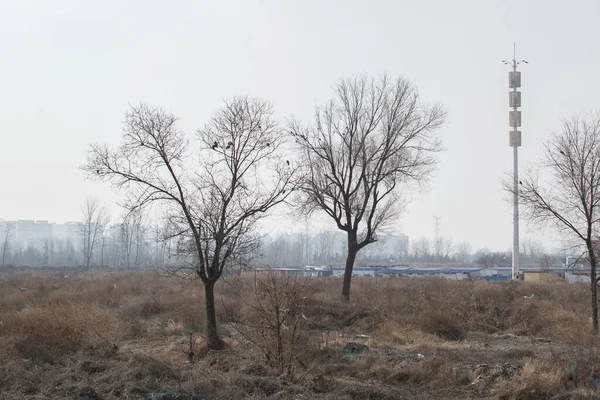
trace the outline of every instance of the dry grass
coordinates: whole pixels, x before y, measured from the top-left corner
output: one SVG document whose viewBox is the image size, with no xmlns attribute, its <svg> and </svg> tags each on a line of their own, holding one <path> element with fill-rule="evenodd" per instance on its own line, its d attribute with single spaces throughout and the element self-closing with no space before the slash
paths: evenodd
<svg viewBox="0 0 600 400">
<path fill-rule="evenodd" d="M 350 304 L 339 300 L 340 280 L 332 278 L 302 281 L 302 289 L 285 308 L 296 307 L 292 319 L 279 319 L 284 346 L 280 356 L 293 361 L 293 373 L 282 374 L 282 363 L 273 361 L 269 346 L 276 346 L 277 336 L 260 328 L 275 308 L 249 277 L 220 283 L 216 290 L 221 334 L 231 347 L 219 353 L 203 351 L 202 333 L 204 321 L 203 291 L 200 284 L 140 273 L 112 273 L 104 272 L 72 274 L 20 272 L 0 274 L 0 398 L 111 398 L 115 399 L 158 398 L 159 393 L 172 393 L 172 398 L 311 398 L 336 399 L 458 398 L 596 398 L 600 392 L 600 351 L 591 338 L 587 286 L 556 281 L 546 284 L 519 282 L 453 281 L 441 279 L 354 279 Z M 350 341 L 367 345 L 369 351 L 356 353 L 344 349 Z M 187 362 L 191 335 L 195 361 Z M 281 281 L 282 296 L 295 285 Z"/>
</svg>

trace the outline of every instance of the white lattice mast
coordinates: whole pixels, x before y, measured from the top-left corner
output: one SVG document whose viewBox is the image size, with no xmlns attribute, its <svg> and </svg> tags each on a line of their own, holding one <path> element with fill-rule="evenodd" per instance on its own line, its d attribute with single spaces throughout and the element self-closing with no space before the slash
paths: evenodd
<svg viewBox="0 0 600 400">
<path fill-rule="evenodd" d="M 521 145 L 521 132 L 519 129 L 521 126 L 521 112 L 519 109 L 521 106 L 521 92 L 517 89 L 521 87 L 521 73 L 517 70 L 517 66 L 522 63 L 528 63 L 524 60 L 517 61 L 516 56 L 516 47 L 513 43 L 513 58 L 511 61 L 503 60 L 503 64 L 512 66 L 512 71 L 509 72 L 509 107 L 513 109 L 509 113 L 509 124 L 512 129 L 509 133 L 509 144 L 513 149 L 513 240 L 512 263 L 512 279 L 518 279 L 520 267 L 519 242 L 519 218 L 518 195 L 519 188 L 518 167 L 518 149 Z"/>
</svg>

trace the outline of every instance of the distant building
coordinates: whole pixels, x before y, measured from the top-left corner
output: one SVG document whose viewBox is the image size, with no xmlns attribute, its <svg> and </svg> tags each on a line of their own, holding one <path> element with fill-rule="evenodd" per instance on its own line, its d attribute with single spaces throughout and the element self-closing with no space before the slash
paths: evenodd
<svg viewBox="0 0 600 400">
<path fill-rule="evenodd" d="M 587 271 L 572 270 L 569 270 L 565 271 L 565 280 L 566 280 L 571 283 L 591 283 L 590 273 L 589 270 Z"/>
<path fill-rule="evenodd" d="M 80 222 L 68 222 L 63 224 L 52 224 L 52 236 L 57 239 L 62 240 L 71 245 L 76 252 L 83 246 L 82 241 L 82 228 L 83 224 Z"/>
<path fill-rule="evenodd" d="M 535 271 L 531 270 L 533 271 L 524 271 L 522 272 L 523 278 L 524 281 L 535 282 L 546 282 L 550 281 L 551 273 L 547 271 Z"/>
<path fill-rule="evenodd" d="M 42 250 L 44 245 L 43 243 L 44 239 L 48 239 L 52 238 L 52 225 L 47 221 L 21 220 L 15 222 L 15 240 L 20 246 L 24 250 L 31 248 L 33 249 Z"/>
<path fill-rule="evenodd" d="M 492 281 L 510 279 L 512 276 L 512 267 L 487 267 L 486 268 L 482 268 L 471 273 L 470 276 L 474 278 L 481 278 Z"/>
<path fill-rule="evenodd" d="M 75 251 L 82 247 L 82 228 L 82 223 L 78 222 L 70 222 L 62 224 L 53 223 L 43 220 L 26 220 L 10 221 L 0 220 L 0 238 L 4 237 L 6 225 L 9 223 L 13 223 L 12 239 L 12 248 L 16 248 L 24 250 L 32 249 L 44 251 L 45 243 L 49 240 L 60 240 L 71 245 Z"/>
</svg>

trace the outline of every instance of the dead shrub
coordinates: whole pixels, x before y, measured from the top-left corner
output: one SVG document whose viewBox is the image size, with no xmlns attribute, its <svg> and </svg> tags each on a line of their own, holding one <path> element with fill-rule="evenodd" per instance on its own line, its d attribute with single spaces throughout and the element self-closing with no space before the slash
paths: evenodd
<svg viewBox="0 0 600 400">
<path fill-rule="evenodd" d="M 263 355 L 268 365 L 276 371 L 278 375 L 285 374 L 292 382 L 296 377 L 296 370 L 298 365 L 306 367 L 309 362 L 307 349 L 310 343 L 308 339 L 305 322 L 307 318 L 304 314 L 304 282 L 299 282 L 295 277 L 289 276 L 282 278 L 270 276 L 255 280 L 254 296 L 250 303 L 247 303 L 243 313 L 244 317 L 232 325 L 245 339 L 256 347 Z"/>
<path fill-rule="evenodd" d="M 254 363 L 250 364 L 240 371 L 241 372 L 247 375 L 260 376 L 265 377 L 263 376 L 268 376 L 270 375 L 270 371 L 268 367 L 262 364 L 259 364 Z"/>
<path fill-rule="evenodd" d="M 434 334 L 445 340 L 452 341 L 458 341 L 466 339 L 466 332 L 459 326 L 459 322 L 446 314 L 436 312 L 429 315 L 423 315 L 420 326 L 423 331 Z"/>
<path fill-rule="evenodd" d="M 243 390 L 246 395 L 250 395 L 271 396 L 283 389 L 282 383 L 277 378 L 268 377 L 238 375 L 232 381 L 233 384 Z"/>
<path fill-rule="evenodd" d="M 29 308 L 17 313 L 12 314 L 3 322 L 1 335 L 15 338 L 16 342 L 15 346 L 22 357 L 38 361 L 51 363 L 68 354 L 73 353 L 85 348 L 89 349 L 112 345 L 118 341 L 118 334 L 119 324 L 113 316 L 100 309 L 90 308 L 83 306 L 68 305 L 45 308 Z"/>
<path fill-rule="evenodd" d="M 362 384 L 347 386 L 344 390 L 344 392 L 349 395 L 351 399 L 356 400 L 394 400 L 402 397 L 396 391 L 383 387 L 379 386 Z"/>
<path fill-rule="evenodd" d="M 77 391 L 75 398 L 81 400 L 102 400 L 102 396 L 99 395 L 93 388 L 89 386 L 85 386 Z"/>
<path fill-rule="evenodd" d="M 519 299 L 513 303 L 510 314 L 507 320 L 509 327 L 510 325 L 511 330 L 520 335 L 537 335 L 542 331 L 544 324 L 541 318 L 540 313 L 544 310 L 539 307 L 538 303 L 522 299 Z"/>
<path fill-rule="evenodd" d="M 75 301 L 79 300 L 76 295 L 72 290 L 65 288 L 58 288 L 47 295 L 47 300 L 50 305 L 54 304 L 55 305 L 63 305 Z"/>
<path fill-rule="evenodd" d="M 17 289 L 13 289 L 6 292 L 0 298 L 1 308 L 3 312 L 16 312 L 20 311 L 26 307 L 28 300 L 25 293 Z"/>
<path fill-rule="evenodd" d="M 134 300 L 128 301 L 127 305 L 121 308 L 122 312 L 125 316 L 133 318 L 138 317 L 145 319 L 147 319 L 153 316 L 158 315 L 164 312 L 164 308 L 154 296 L 150 296 L 148 297 L 139 297 Z"/>
<path fill-rule="evenodd" d="M 506 381 L 498 390 L 498 396 L 502 399 L 543 399 L 550 398 L 564 392 L 566 388 L 566 384 L 568 380 L 567 369 L 560 365 L 543 360 L 535 359 L 528 359 L 524 365 L 521 374 L 509 381 Z"/>
<path fill-rule="evenodd" d="M 135 354 L 129 362 L 130 369 L 129 374 L 133 380 L 142 380 L 148 382 L 153 382 L 152 387 L 160 387 L 160 385 L 157 386 L 153 383 L 158 383 L 166 381 L 179 379 L 179 376 L 169 365 L 162 361 L 147 355 Z"/>
<path fill-rule="evenodd" d="M 5 323 L 10 327 L 11 334 L 19 338 L 16 347 L 22 357 L 41 362 L 54 362 L 56 357 L 79 350 L 84 344 L 84 335 L 62 314 L 51 313 L 49 310 L 33 309 L 27 309 L 15 315 Z"/>
<path fill-rule="evenodd" d="M 309 386 L 314 393 L 323 393 L 321 394 L 333 392 L 337 387 L 335 380 L 328 378 L 326 378 L 322 375 L 317 375 L 310 381 Z"/>
</svg>

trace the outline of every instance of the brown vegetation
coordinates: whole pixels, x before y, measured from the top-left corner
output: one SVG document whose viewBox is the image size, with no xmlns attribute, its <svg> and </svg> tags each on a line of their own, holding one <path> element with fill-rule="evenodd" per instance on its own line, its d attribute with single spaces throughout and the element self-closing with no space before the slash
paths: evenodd
<svg viewBox="0 0 600 400">
<path fill-rule="evenodd" d="M 546 398 L 597 398 L 600 391 L 598 348 L 592 341 L 587 286 L 556 281 L 542 285 L 523 282 L 452 281 L 441 279 L 356 279 L 351 303 L 340 300 L 336 278 L 310 280 L 268 277 L 229 279 L 218 286 L 217 313 L 228 348 L 222 351 L 208 351 L 203 337 L 204 317 L 202 291 L 196 283 L 138 273 L 100 273 L 70 274 L 21 272 L 0 274 L 0 398 L 159 399 L 286 398 L 345 399 L 491 398 L 521 399 Z"/>
</svg>

